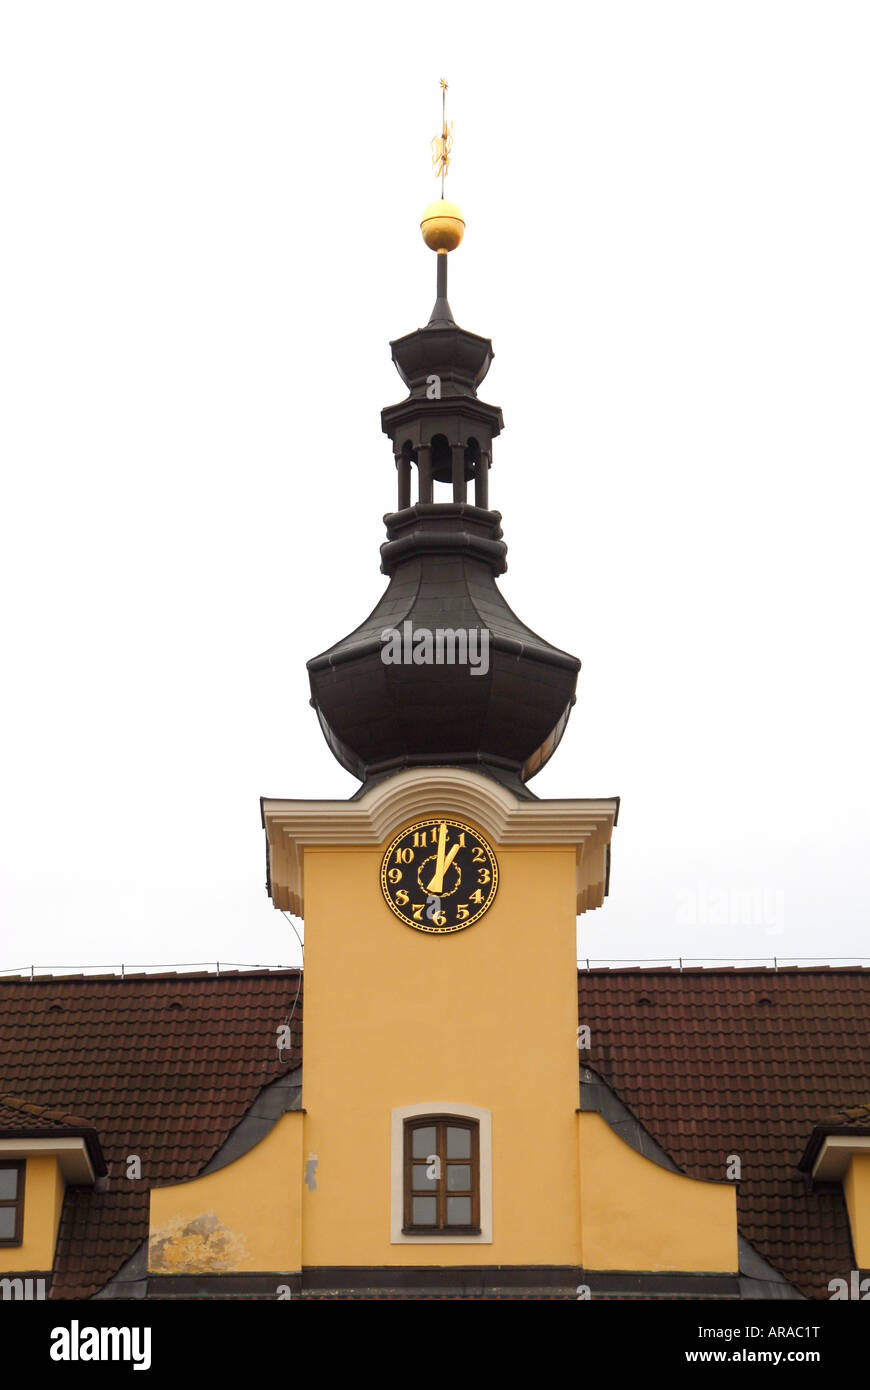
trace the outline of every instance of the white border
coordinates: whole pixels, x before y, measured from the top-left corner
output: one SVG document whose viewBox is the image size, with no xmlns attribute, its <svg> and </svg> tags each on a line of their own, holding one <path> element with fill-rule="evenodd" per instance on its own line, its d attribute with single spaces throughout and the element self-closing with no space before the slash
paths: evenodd
<svg viewBox="0 0 870 1390">
<path fill-rule="evenodd" d="M 492 1118 L 490 1110 L 476 1106 L 450 1101 L 434 1101 L 393 1108 L 391 1114 L 391 1244 L 412 1245 L 475 1245 L 492 1243 Z M 429 1115 L 453 1115 L 477 1120 L 479 1125 L 480 1213 L 480 1235 L 461 1234 L 445 1235 L 403 1234 L 404 1200 L 403 1186 L 404 1172 L 404 1122 L 407 1118 Z"/>
</svg>

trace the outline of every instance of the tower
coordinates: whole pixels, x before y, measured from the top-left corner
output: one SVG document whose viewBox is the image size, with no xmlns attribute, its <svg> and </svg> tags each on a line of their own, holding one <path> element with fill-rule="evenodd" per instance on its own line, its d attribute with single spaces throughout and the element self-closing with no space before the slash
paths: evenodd
<svg viewBox="0 0 870 1390">
<path fill-rule="evenodd" d="M 425 211 L 420 230 L 436 257 L 436 300 L 427 324 L 390 343 L 407 398 L 381 411 L 396 473 L 396 509 L 386 515 L 380 567 L 390 582 L 368 619 L 308 663 L 312 702 L 332 753 L 363 784 L 348 802 L 263 800 L 270 892 L 276 906 L 305 916 L 304 1143 L 317 1188 L 302 1193 L 302 1269 L 423 1270 L 445 1267 L 575 1268 L 580 1262 L 576 914 L 602 905 L 617 800 L 538 800 L 527 785 L 560 743 L 573 701 L 580 661 L 535 634 L 510 610 L 495 582 L 507 566 L 500 514 L 489 505 L 489 475 L 503 414 L 477 395 L 494 355 L 490 340 L 458 326 L 448 301 L 448 259 L 464 237 L 463 214 L 442 196 Z M 443 181 L 451 140 L 446 121 L 435 151 Z"/>
</svg>

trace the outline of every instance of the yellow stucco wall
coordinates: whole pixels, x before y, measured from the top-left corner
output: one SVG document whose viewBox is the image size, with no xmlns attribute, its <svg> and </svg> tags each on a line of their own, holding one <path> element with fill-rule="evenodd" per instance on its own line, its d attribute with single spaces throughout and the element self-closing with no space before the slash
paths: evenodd
<svg viewBox="0 0 870 1390">
<path fill-rule="evenodd" d="M 870 1154 L 856 1154 L 851 1157 L 849 1166 L 843 1179 L 843 1187 L 848 1209 L 852 1240 L 856 1261 L 859 1268 L 864 1269 L 870 1267 Z"/>
<path fill-rule="evenodd" d="M 501 846 L 493 844 L 500 866 L 499 892 L 490 911 L 472 928 L 442 936 L 417 932 L 399 922 L 384 902 L 378 877 L 384 847 L 334 846 L 305 849 L 304 1112 L 285 1116 L 255 1149 L 217 1174 L 151 1193 L 151 1267 L 152 1272 L 293 1271 L 303 1267 L 345 1265 L 582 1265 L 590 1269 L 715 1272 L 737 1270 L 736 1192 L 730 1185 L 702 1183 L 669 1172 L 634 1152 L 596 1114 L 578 1114 L 575 852 L 573 846 Z M 403 1106 L 480 1107 L 492 1115 L 492 1239 L 394 1240 L 391 1225 L 391 1112 Z"/>
<path fill-rule="evenodd" d="M 22 1245 L 13 1247 L 0 1247 L 0 1269 L 11 1272 L 29 1270 L 48 1270 L 52 1268 L 64 1193 L 64 1181 L 57 1158 L 51 1154 L 27 1157 L 25 1177 L 25 1201 Z"/>
<path fill-rule="evenodd" d="M 728 1184 L 699 1181 L 669 1171 L 647 1159 L 620 1138 L 597 1113 L 583 1113 L 578 1117 L 582 1203 L 582 1264 L 589 1270 L 616 1270 L 734 1272 L 738 1271 L 736 1188 Z"/>
<path fill-rule="evenodd" d="M 295 1272 L 301 1268 L 302 1113 L 292 1112 L 282 1116 L 262 1140 L 239 1159 L 214 1173 L 180 1184 L 151 1190 L 150 1196 L 149 1270 L 156 1273 Z"/>
<path fill-rule="evenodd" d="M 499 894 L 487 915 L 467 930 L 444 936 L 427 935 L 404 926 L 384 904 L 378 880 L 383 847 L 306 849 L 304 866 L 306 914 L 304 1031 L 305 1153 L 317 1155 L 317 1189 L 303 1189 L 303 1264 L 577 1264 L 579 1259 L 579 1195 L 575 1113 L 578 1101 L 575 862 L 574 847 L 500 847 L 494 843 L 500 866 Z M 493 1243 L 390 1243 L 390 1125 L 392 1108 L 435 1100 L 484 1107 L 493 1113 Z"/>
</svg>

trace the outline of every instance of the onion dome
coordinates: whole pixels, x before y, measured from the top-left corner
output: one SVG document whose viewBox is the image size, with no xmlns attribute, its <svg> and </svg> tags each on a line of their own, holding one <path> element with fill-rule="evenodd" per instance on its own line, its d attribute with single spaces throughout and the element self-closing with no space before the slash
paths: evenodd
<svg viewBox="0 0 870 1390">
<path fill-rule="evenodd" d="M 507 569 L 500 513 L 489 508 L 488 483 L 493 441 L 504 427 L 501 410 L 476 396 L 493 358 L 492 342 L 457 326 L 447 299 L 447 254 L 459 244 L 466 225 L 455 205 L 441 201 L 428 208 L 421 224 L 425 241 L 437 252 L 437 299 L 427 325 L 392 342 L 392 357 L 409 396 L 382 411 L 382 429 L 391 439 L 397 476 L 397 509 L 384 517 L 388 537 L 381 547 L 381 569 L 390 582 L 371 614 L 353 632 L 307 663 L 313 704 L 330 749 L 341 764 L 364 783 L 407 767 L 446 765 L 477 768 L 529 797 L 525 784 L 546 763 L 561 739 L 575 696 L 579 659 L 549 644 L 521 622 L 502 597 L 495 580 Z"/>
</svg>

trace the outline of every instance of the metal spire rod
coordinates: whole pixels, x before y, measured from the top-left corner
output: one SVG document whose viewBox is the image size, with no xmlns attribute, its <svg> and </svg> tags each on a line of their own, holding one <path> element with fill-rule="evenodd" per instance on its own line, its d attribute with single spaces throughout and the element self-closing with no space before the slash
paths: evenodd
<svg viewBox="0 0 870 1390">
<path fill-rule="evenodd" d="M 446 124 L 446 98 L 447 82 L 441 78 L 442 100 L 442 139 L 446 142 L 447 133 Z M 443 158 L 441 172 L 441 197 L 444 198 L 444 183 L 446 172 L 447 160 Z"/>
</svg>

